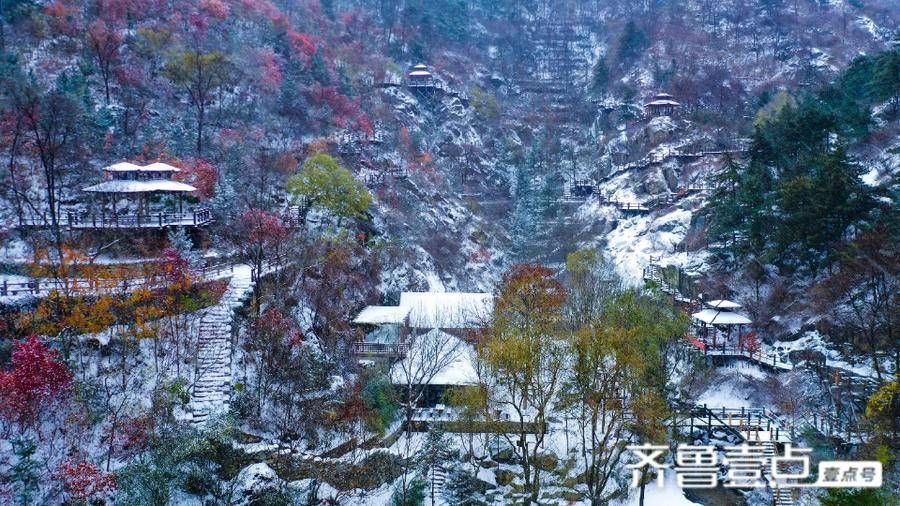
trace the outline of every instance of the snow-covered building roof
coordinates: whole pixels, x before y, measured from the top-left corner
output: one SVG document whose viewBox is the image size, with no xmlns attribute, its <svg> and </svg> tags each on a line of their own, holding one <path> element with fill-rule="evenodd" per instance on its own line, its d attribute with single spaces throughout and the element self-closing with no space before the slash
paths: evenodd
<svg viewBox="0 0 900 506">
<path fill-rule="evenodd" d="M 668 99 L 660 99 L 654 100 L 649 102 L 644 105 L 649 106 L 660 106 L 665 105 L 676 106 L 680 106 L 680 103 L 676 101 Z"/>
<path fill-rule="evenodd" d="M 141 166 L 127 162 L 120 162 L 103 168 L 104 171 L 115 172 L 122 172 L 137 171 L 141 169 Z"/>
<path fill-rule="evenodd" d="M 409 77 L 429 77 L 433 75 L 428 69 L 426 65 L 422 64 L 416 64 L 413 68 L 408 74 Z"/>
<path fill-rule="evenodd" d="M 120 162 L 106 167 L 102 170 L 109 172 L 180 172 L 180 169 L 168 164 L 160 162 L 157 162 L 144 166 L 137 165 L 129 162 Z"/>
<path fill-rule="evenodd" d="M 718 309 L 732 310 L 741 308 L 743 306 L 741 304 L 728 300 L 712 300 L 706 302 L 706 305 L 711 308 Z"/>
<path fill-rule="evenodd" d="M 138 193 L 158 191 L 173 192 L 192 192 L 197 190 L 194 186 L 180 182 L 162 179 L 155 180 L 114 180 L 106 181 L 84 188 L 83 191 L 97 193 Z"/>
<path fill-rule="evenodd" d="M 182 170 L 166 163 L 160 162 L 154 162 L 154 163 L 141 167 L 141 171 L 148 171 L 171 172 L 179 172 Z"/>
<path fill-rule="evenodd" d="M 410 312 L 410 308 L 402 306 L 366 306 L 352 322 L 359 324 L 371 324 L 375 325 L 384 324 L 403 324 Z"/>
<path fill-rule="evenodd" d="M 415 328 L 442 329 L 473 329 L 482 328 L 493 312 L 493 306 L 494 298 L 492 294 L 486 293 L 451 292 L 402 292 L 399 305 L 410 309 L 409 316 L 409 326 Z"/>
<path fill-rule="evenodd" d="M 705 309 L 691 315 L 693 318 L 710 325 L 746 325 L 753 322 L 745 315 L 737 312 L 715 309 Z"/>
<path fill-rule="evenodd" d="M 479 383 L 475 365 L 475 348 L 456 337 L 436 328 L 410 341 L 405 357 L 391 367 L 391 379 L 394 384 L 407 384 L 422 377 L 423 373 L 434 373 L 433 377 L 424 380 L 424 384 L 449 386 L 472 385 Z M 436 371 L 431 370 L 436 364 L 445 364 Z"/>
<path fill-rule="evenodd" d="M 666 93 L 659 93 L 654 96 L 652 100 L 646 103 L 645 106 L 680 106 L 680 103 L 674 100 L 674 96 L 670 94 Z"/>
</svg>

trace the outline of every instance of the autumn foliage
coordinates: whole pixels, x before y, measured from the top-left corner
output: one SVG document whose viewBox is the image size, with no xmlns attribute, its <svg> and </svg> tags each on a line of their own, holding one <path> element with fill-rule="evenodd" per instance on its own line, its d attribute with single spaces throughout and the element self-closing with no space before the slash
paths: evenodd
<svg viewBox="0 0 900 506">
<path fill-rule="evenodd" d="M 58 353 L 38 340 L 36 336 L 31 336 L 27 340 L 15 341 L 12 356 L 12 370 L 0 372 L 0 415 L 5 421 L 18 424 L 21 428 L 34 425 L 40 417 L 41 412 L 53 410 L 53 405 L 67 396 L 72 385 L 72 375 L 66 365 L 58 359 Z"/>
<path fill-rule="evenodd" d="M 116 476 L 102 471 L 97 465 L 87 462 L 70 459 L 59 466 L 55 476 L 62 482 L 65 491 L 70 500 L 81 503 L 90 503 L 101 500 L 114 492 L 117 488 Z"/>
<path fill-rule="evenodd" d="M 215 195 L 215 188 L 218 178 L 218 168 L 211 162 L 202 158 L 189 158 L 191 159 L 175 160 L 172 164 L 182 169 L 181 172 L 176 173 L 175 179 L 182 182 L 189 184 L 197 188 L 193 195 L 201 199 L 209 199 Z"/>
</svg>

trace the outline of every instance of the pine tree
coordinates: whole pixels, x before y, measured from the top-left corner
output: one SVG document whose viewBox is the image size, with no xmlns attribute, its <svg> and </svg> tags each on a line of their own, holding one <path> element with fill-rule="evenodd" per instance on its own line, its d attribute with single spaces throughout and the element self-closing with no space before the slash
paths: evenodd
<svg viewBox="0 0 900 506">
<path fill-rule="evenodd" d="M 436 426 L 432 426 L 427 433 L 422 451 L 422 464 L 424 468 L 425 474 L 429 479 L 427 485 L 431 504 L 435 504 L 435 500 L 437 496 L 437 485 L 435 481 L 435 477 L 436 473 L 440 473 L 447 464 L 450 458 L 447 449 L 451 443 L 446 436 L 446 434 Z"/>
<path fill-rule="evenodd" d="M 186 232 L 185 227 L 173 227 L 167 234 L 167 239 L 169 243 L 169 247 L 174 249 L 179 252 L 180 256 L 187 261 L 190 266 L 195 267 L 199 265 L 200 261 L 200 256 L 197 252 L 193 250 L 193 242 Z"/>
<path fill-rule="evenodd" d="M 620 65 L 630 62 L 639 57 L 646 47 L 648 42 L 647 36 L 637 25 L 633 20 L 629 20 L 626 24 L 622 35 L 619 42 L 618 58 Z"/>
<path fill-rule="evenodd" d="M 32 496 L 37 492 L 39 484 L 38 473 L 38 462 L 32 458 L 36 450 L 36 444 L 30 439 L 19 438 L 12 440 L 13 452 L 16 458 L 16 462 L 10 470 L 9 480 L 13 483 L 18 483 L 18 488 L 17 499 L 19 504 L 26 505 L 32 504 Z"/>
<path fill-rule="evenodd" d="M 538 161 L 538 148 L 534 145 L 529 151 L 524 162 L 515 168 L 513 185 L 512 183 L 514 203 L 510 218 L 509 231 L 513 254 L 519 259 L 526 259 L 528 245 L 532 243 L 537 230 L 537 220 L 539 212 L 538 199 L 534 182 Z"/>
<path fill-rule="evenodd" d="M 606 90 L 609 83 L 610 75 L 610 71 L 604 57 L 600 57 L 592 69 L 591 82 L 591 91 L 596 94 Z"/>
</svg>

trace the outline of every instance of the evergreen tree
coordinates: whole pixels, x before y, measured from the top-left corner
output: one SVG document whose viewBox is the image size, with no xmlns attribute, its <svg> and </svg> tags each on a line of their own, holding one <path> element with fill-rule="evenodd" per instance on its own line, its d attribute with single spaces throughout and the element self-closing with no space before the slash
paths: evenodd
<svg viewBox="0 0 900 506">
<path fill-rule="evenodd" d="M 875 59 L 875 66 L 870 84 L 870 91 L 872 98 L 878 101 L 890 101 L 892 112 L 896 113 L 900 104 L 900 49 L 896 49 L 882 53 Z"/>
<path fill-rule="evenodd" d="M 453 465 L 449 471 L 443 490 L 443 497 L 448 504 L 452 504 L 458 506 L 487 506 L 488 503 L 484 497 L 488 484 L 474 476 L 463 465 Z"/>
<path fill-rule="evenodd" d="M 174 249 L 180 253 L 181 258 L 187 260 L 189 265 L 194 267 L 199 265 L 201 258 L 197 251 L 193 250 L 193 243 L 185 229 L 187 227 L 173 227 L 167 234 L 167 239 L 169 243 L 169 247 Z"/>
<path fill-rule="evenodd" d="M 19 504 L 26 505 L 32 504 L 33 495 L 38 491 L 39 484 L 38 473 L 38 462 L 32 458 L 36 450 L 36 445 L 31 439 L 19 438 L 11 441 L 13 448 L 13 452 L 16 458 L 16 462 L 11 468 L 9 474 L 9 481 L 18 485 L 16 494 Z"/>
<path fill-rule="evenodd" d="M 609 68 L 604 57 L 601 57 L 595 64 L 592 70 L 591 81 L 591 91 L 596 94 L 606 90 L 609 83 L 610 75 Z"/>
<path fill-rule="evenodd" d="M 619 42 L 618 56 L 619 64 L 622 65 L 630 62 L 638 58 L 647 47 L 648 41 L 646 34 L 641 30 L 633 20 L 629 20 L 626 24 L 622 35 Z"/>
<path fill-rule="evenodd" d="M 435 504 L 437 489 L 437 485 L 435 481 L 436 474 L 442 472 L 450 459 L 448 448 L 452 443 L 447 437 L 445 433 L 436 426 L 431 426 L 426 434 L 425 440 L 422 451 L 422 464 L 424 468 L 425 474 L 428 478 L 427 489 L 427 494 L 430 498 L 431 504 Z"/>
<path fill-rule="evenodd" d="M 426 482 L 419 478 L 415 478 L 410 484 L 408 488 L 405 492 L 399 487 L 394 490 L 391 499 L 391 506 L 422 506 L 425 502 L 426 493 L 425 495 Z"/>
<path fill-rule="evenodd" d="M 324 86 L 329 86 L 332 84 L 332 80 L 320 48 L 316 50 L 316 51 L 311 60 L 311 73 L 314 80 L 320 83 Z"/>
<path fill-rule="evenodd" d="M 539 212 L 538 200 L 534 185 L 534 181 L 538 157 L 538 146 L 532 146 L 528 153 L 524 162 L 515 167 L 513 185 L 512 183 L 514 203 L 510 218 L 509 231 L 513 253 L 519 260 L 527 257 L 527 246 L 532 243 L 537 230 L 537 219 Z"/>
</svg>

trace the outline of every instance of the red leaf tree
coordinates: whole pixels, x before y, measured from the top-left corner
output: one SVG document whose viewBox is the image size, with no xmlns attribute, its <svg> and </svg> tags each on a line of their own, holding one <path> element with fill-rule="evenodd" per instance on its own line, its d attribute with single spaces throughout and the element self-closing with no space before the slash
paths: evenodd
<svg viewBox="0 0 900 506">
<path fill-rule="evenodd" d="M 240 222 L 240 227 L 238 232 L 240 245 L 245 255 L 249 257 L 257 273 L 262 269 L 264 261 L 268 258 L 273 258 L 278 256 L 284 242 L 288 239 L 290 231 L 280 216 L 258 208 L 252 208 L 244 213 Z"/>
<path fill-rule="evenodd" d="M 117 488 L 116 477 L 112 474 L 103 472 L 97 465 L 83 461 L 79 462 L 74 459 L 70 459 L 60 465 L 54 477 L 62 482 L 64 489 L 70 500 L 77 503 L 91 504 L 95 501 L 101 501 L 112 494 Z"/>
<path fill-rule="evenodd" d="M 188 158 L 174 161 L 173 165 L 182 168 L 181 172 L 176 173 L 175 179 L 182 182 L 190 184 L 198 189 L 193 194 L 200 199 L 209 199 L 215 195 L 215 188 L 218 178 L 218 168 L 211 162 L 203 158 Z"/>
<path fill-rule="evenodd" d="M 110 99 L 110 80 L 119 58 L 119 51 L 124 39 L 122 33 L 114 29 L 109 28 L 104 21 L 99 20 L 92 23 L 89 28 L 87 34 L 87 40 L 88 44 L 92 50 L 97 61 L 104 87 L 106 102 L 109 103 Z"/>
<path fill-rule="evenodd" d="M 25 340 L 15 341 L 12 356 L 12 370 L 0 372 L 0 417 L 7 422 L 17 424 L 22 428 L 34 427 L 39 419 L 42 412 L 52 412 L 60 401 L 68 397 L 72 383 L 72 374 L 64 363 L 58 359 L 58 352 L 50 348 L 38 340 L 36 336 L 32 336 Z"/>
</svg>

